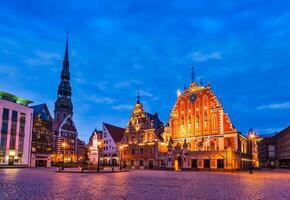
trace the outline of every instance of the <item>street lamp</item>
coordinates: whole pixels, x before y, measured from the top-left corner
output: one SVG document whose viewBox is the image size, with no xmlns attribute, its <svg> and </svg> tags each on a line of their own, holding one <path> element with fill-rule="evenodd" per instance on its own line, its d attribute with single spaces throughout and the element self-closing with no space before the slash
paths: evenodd
<svg viewBox="0 0 290 200">
<path fill-rule="evenodd" d="M 97 142 L 98 152 L 98 158 L 97 171 L 98 173 L 100 170 L 100 150 L 101 148 L 100 147 L 102 143 L 103 142 L 99 141 Z"/>
<path fill-rule="evenodd" d="M 120 158 L 119 163 L 120 171 L 122 168 L 122 151 L 123 147 L 121 146 L 119 147 L 120 151 L 119 150 L 120 154 Z"/>
<path fill-rule="evenodd" d="M 248 133 L 250 140 L 251 157 L 252 158 L 251 161 L 249 173 L 252 174 L 253 172 L 252 173 L 253 165 L 253 146 L 254 140 L 256 136 L 256 134 L 254 130 L 255 129 L 250 128 L 252 129 L 249 129 Z"/>
<path fill-rule="evenodd" d="M 65 142 L 62 143 L 63 151 L 63 159 L 62 166 L 62 170 L 64 170 L 64 163 L 65 165 L 64 157 L 66 144 Z"/>
</svg>

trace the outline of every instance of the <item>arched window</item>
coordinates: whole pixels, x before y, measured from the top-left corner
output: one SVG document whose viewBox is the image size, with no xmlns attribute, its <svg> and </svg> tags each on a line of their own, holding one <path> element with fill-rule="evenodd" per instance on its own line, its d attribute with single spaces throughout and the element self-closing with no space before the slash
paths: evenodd
<svg viewBox="0 0 290 200">
<path fill-rule="evenodd" d="M 184 126 L 184 117 L 182 117 L 181 120 L 181 125 Z"/>
<path fill-rule="evenodd" d="M 205 110 L 208 108 L 208 97 L 205 95 L 203 98 L 203 106 Z"/>
<path fill-rule="evenodd" d="M 139 143 L 140 141 L 142 143 L 144 140 L 144 134 L 141 134 L 139 139 Z"/>
<path fill-rule="evenodd" d="M 196 118 L 196 127 L 198 130 L 199 126 L 199 115 L 197 115 Z"/>
<path fill-rule="evenodd" d="M 203 142 L 201 141 L 200 140 L 197 144 L 197 150 L 203 150 Z"/>
<path fill-rule="evenodd" d="M 188 119 L 188 128 L 191 128 L 191 116 L 189 116 Z"/>
<path fill-rule="evenodd" d="M 210 150 L 215 150 L 215 142 L 214 141 L 210 141 Z"/>
<path fill-rule="evenodd" d="M 207 127 L 208 123 L 207 117 L 207 113 L 205 111 L 204 114 L 204 126 Z"/>
<path fill-rule="evenodd" d="M 218 129 L 217 117 L 215 113 L 212 117 L 212 127 L 213 131 L 217 131 Z"/>
<path fill-rule="evenodd" d="M 188 149 L 191 150 L 191 143 L 189 142 L 186 144 L 188 145 Z"/>
</svg>

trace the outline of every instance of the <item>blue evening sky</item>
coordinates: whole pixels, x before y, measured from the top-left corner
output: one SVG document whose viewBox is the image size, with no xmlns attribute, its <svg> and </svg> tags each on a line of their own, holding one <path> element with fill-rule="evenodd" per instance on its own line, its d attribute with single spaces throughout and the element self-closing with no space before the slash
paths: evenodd
<svg viewBox="0 0 290 200">
<path fill-rule="evenodd" d="M 270 134 L 290 125 L 290 12 L 290 1 L 207 1 L 203 0 L 173 1 L 169 0 L 151 1 L 78 1 L 74 0 L 38 1 L 22 1 L 1 0 L 0 7 L 0 89 L 32 100 L 36 103 L 47 103 L 52 114 L 61 70 L 65 44 L 65 32 L 69 31 L 70 64 L 71 68 L 74 110 L 74 117 L 81 139 L 87 140 L 94 128 L 101 128 L 102 121 L 125 127 L 136 100 L 136 90 L 140 87 L 142 101 L 146 111 L 159 113 L 161 119 L 165 124 L 176 98 L 176 91 L 189 84 L 191 79 L 191 66 L 195 65 L 197 81 L 211 82 L 214 92 L 222 102 L 235 127 L 245 134 L 249 128 L 254 128 L 260 134 Z"/>
</svg>

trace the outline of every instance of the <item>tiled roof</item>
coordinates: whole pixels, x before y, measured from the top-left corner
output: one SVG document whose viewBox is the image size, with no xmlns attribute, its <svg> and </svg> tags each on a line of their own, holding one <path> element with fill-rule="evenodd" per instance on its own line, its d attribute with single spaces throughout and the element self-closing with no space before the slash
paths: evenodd
<svg viewBox="0 0 290 200">
<path fill-rule="evenodd" d="M 276 134 L 274 137 L 280 137 L 285 135 L 290 134 L 290 126 L 287 127 Z"/>
<path fill-rule="evenodd" d="M 40 114 L 41 119 L 46 120 L 48 120 L 52 118 L 48 109 L 47 105 L 44 103 L 45 104 L 41 104 L 32 106 L 29 107 L 31 108 L 35 111 L 33 111 L 33 116 L 36 117 Z M 45 108 L 46 112 L 47 115 L 46 115 L 43 113 L 42 112 L 43 108 L 44 110 Z"/>
<path fill-rule="evenodd" d="M 162 122 L 158 117 L 158 115 L 154 115 L 150 113 L 147 113 L 146 111 L 147 116 L 151 119 L 149 120 L 153 120 L 153 128 L 158 128 L 159 126 L 159 124 L 164 124 Z"/>
<path fill-rule="evenodd" d="M 106 128 L 109 132 L 115 143 L 121 142 L 122 139 L 124 135 L 125 129 L 123 128 L 112 125 L 111 124 L 103 123 Z"/>
<path fill-rule="evenodd" d="M 155 114 L 148 113 L 146 112 L 147 115 L 150 119 L 151 120 L 153 121 L 153 128 L 156 129 L 160 128 L 160 125 L 163 125 L 162 121 L 160 120 L 157 113 Z M 163 140 L 161 133 L 157 133 L 157 137 L 161 140 Z"/>
</svg>

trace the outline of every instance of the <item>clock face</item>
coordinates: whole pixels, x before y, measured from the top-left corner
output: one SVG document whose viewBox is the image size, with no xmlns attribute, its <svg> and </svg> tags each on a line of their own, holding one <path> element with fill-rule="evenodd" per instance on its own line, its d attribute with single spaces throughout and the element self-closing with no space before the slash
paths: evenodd
<svg viewBox="0 0 290 200">
<path fill-rule="evenodd" d="M 190 101 L 193 103 L 194 103 L 197 97 L 196 94 L 192 94 L 190 97 Z"/>
</svg>

